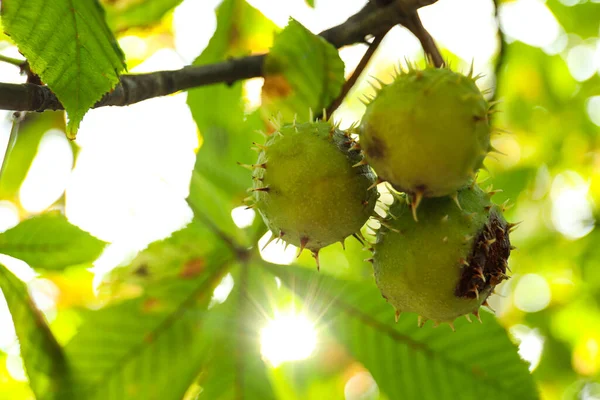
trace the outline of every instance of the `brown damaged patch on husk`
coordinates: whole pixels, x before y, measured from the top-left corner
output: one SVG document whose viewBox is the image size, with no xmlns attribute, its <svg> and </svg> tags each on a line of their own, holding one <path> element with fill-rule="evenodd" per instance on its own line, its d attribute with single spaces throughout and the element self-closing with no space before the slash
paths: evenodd
<svg viewBox="0 0 600 400">
<path fill-rule="evenodd" d="M 495 210 L 491 210 L 488 221 L 481 231 L 473 241 L 473 248 L 463 268 L 459 282 L 455 290 L 455 296 L 472 299 L 479 298 L 480 294 L 487 296 L 493 291 L 493 288 L 504 280 L 510 278 L 506 275 L 507 263 L 511 248 L 509 236 L 509 226 L 499 215 Z"/>
<path fill-rule="evenodd" d="M 386 152 L 385 143 L 380 139 L 376 136 L 373 136 L 372 141 L 372 143 L 366 150 L 368 156 L 375 159 L 381 159 L 385 157 Z"/>
</svg>

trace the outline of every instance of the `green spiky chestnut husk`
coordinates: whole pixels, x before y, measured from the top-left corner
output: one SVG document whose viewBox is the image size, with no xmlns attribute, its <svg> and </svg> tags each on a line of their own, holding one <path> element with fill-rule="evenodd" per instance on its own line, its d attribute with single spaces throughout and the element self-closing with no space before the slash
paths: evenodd
<svg viewBox="0 0 600 400">
<path fill-rule="evenodd" d="M 281 126 L 263 145 L 253 172 L 253 198 L 257 209 L 275 238 L 279 238 L 302 249 L 310 249 L 315 256 L 321 248 L 339 241 L 343 243 L 345 237 L 357 233 L 373 212 L 378 194 L 374 185 L 375 175 L 369 167 L 363 163 L 363 157 L 349 134 L 327 122 L 297 123 Z"/>
<path fill-rule="evenodd" d="M 457 198 L 461 208 L 449 197 L 425 199 L 420 204 L 424 211 L 418 223 L 412 218 L 410 205 L 401 194 L 389 210 L 389 215 L 379 230 L 374 248 L 373 263 L 376 282 L 383 296 L 396 310 L 397 316 L 403 312 L 413 312 L 419 315 L 420 325 L 427 320 L 433 320 L 436 324 L 444 322 L 450 323 L 459 316 L 471 313 L 477 316 L 480 305 L 487 305 L 486 300 L 496 285 L 506 279 L 507 261 L 511 250 L 509 232 L 513 226 L 505 221 L 501 209 L 490 201 L 491 193 L 484 192 L 476 184 L 459 191 Z"/>
<path fill-rule="evenodd" d="M 436 68 L 430 67 L 422 70 L 412 68 L 397 75 L 392 83 L 382 86 L 373 100 L 368 103 L 360 128 L 360 143 L 368 161 L 382 181 L 388 181 L 397 190 L 418 197 L 438 197 L 452 194 L 469 184 L 480 167 L 486 155 L 492 148 L 490 144 L 489 105 L 475 84 L 475 79 L 452 71 L 447 68 Z"/>
</svg>

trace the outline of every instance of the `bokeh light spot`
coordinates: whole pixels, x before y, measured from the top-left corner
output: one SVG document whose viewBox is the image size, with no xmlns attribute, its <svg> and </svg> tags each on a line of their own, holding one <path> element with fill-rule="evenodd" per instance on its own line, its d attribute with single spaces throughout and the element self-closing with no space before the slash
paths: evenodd
<svg viewBox="0 0 600 400">
<path fill-rule="evenodd" d="M 598 341 L 592 337 L 587 337 L 583 336 L 576 344 L 572 354 L 572 362 L 573 368 L 578 374 L 586 376 L 592 376 L 596 375 L 600 368 L 600 349 Z"/>
<path fill-rule="evenodd" d="M 366 371 L 360 371 L 351 377 L 346 383 L 344 389 L 345 400 L 374 400 L 379 399 L 379 387 L 370 373 Z"/>
<path fill-rule="evenodd" d="M 554 179 L 551 190 L 552 208 L 551 218 L 555 229 L 569 239 L 578 239 L 583 237 L 590 233 L 594 227 L 594 220 L 593 216 L 592 205 L 588 197 L 589 185 L 580 175 L 572 171 L 568 171 L 560 174 Z"/>
<path fill-rule="evenodd" d="M 519 279 L 514 292 L 514 302 L 516 307 L 522 311 L 531 313 L 541 311 L 549 305 L 551 298 L 551 292 L 550 287 L 546 279 L 540 275 L 536 274 L 526 274 Z"/>
<path fill-rule="evenodd" d="M 596 68 L 594 64 L 595 50 L 592 46 L 581 44 L 583 45 L 577 45 L 570 49 L 567 55 L 567 64 L 570 72 L 574 79 L 578 81 L 584 81 L 590 79 L 596 72 Z"/>
<path fill-rule="evenodd" d="M 578 399 L 583 400 L 600 400 L 600 383 L 592 382 L 590 382 L 585 384 L 581 391 L 580 391 Z"/>
<path fill-rule="evenodd" d="M 560 37 L 561 29 L 554 15 L 543 1 L 537 0 L 518 0 L 512 2 L 502 3 L 499 9 L 500 24 L 503 31 L 509 38 L 521 41 L 529 45 L 543 48 L 552 46 Z M 535 20 L 535 24 L 530 22 Z"/>
<path fill-rule="evenodd" d="M 589 118 L 595 125 L 600 126 L 600 96 L 591 96 L 586 102 L 586 110 Z"/>
</svg>

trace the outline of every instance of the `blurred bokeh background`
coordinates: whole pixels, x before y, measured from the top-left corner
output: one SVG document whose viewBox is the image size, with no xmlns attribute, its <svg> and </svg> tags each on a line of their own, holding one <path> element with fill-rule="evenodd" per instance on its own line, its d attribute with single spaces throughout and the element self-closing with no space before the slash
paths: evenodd
<svg viewBox="0 0 600 400">
<path fill-rule="evenodd" d="M 466 71 L 473 62 L 475 73 L 485 74 L 477 84 L 501 101 L 493 124 L 504 132 L 494 136 L 493 145 L 503 153 L 485 161 L 489 171 L 480 173 L 480 179 L 504 190 L 493 198 L 499 203 L 509 200 L 508 220 L 523 222 L 512 238 L 518 249 L 510 257 L 512 279 L 501 285 L 489 303 L 519 346 L 519 354 L 528 362 L 545 399 L 600 399 L 600 231 L 596 230 L 600 197 L 600 0 L 529 0 L 499 1 L 497 8 L 492 0 L 442 0 L 420 10 L 421 19 L 455 69 Z M 91 110 L 84 119 L 76 141 L 71 143 L 64 136 L 64 114 L 52 111 L 28 117 L 20 128 L 27 135 L 0 186 L 0 232 L 11 227 L 24 218 L 52 207 L 64 209 L 70 221 L 111 244 L 93 265 L 59 274 L 39 275 L 22 262 L 0 254 L 0 260 L 29 284 L 34 298 L 63 342 L 71 336 L 81 307 L 96 307 L 104 302 L 101 287 L 104 276 L 116 266 L 125 264 L 150 242 L 166 237 L 189 222 L 193 215 L 185 201 L 196 152 L 203 141 L 186 103 L 186 92 L 125 107 Z M 131 20 L 119 18 L 119 8 L 135 1 L 106 0 L 109 21 L 126 56 L 130 73 L 180 68 L 191 63 L 206 46 L 216 26 L 214 10 L 220 1 L 185 0 L 151 26 L 136 26 Z M 281 28 L 291 16 L 316 33 L 340 23 L 364 6 L 365 0 L 317 0 L 313 9 L 302 0 L 247 0 Z M 25 399 L 31 397 L 7 306 L 0 295 L 0 399 Z M 388 82 L 395 66 L 407 60 L 423 60 L 421 45 L 406 29 L 396 27 L 387 35 L 365 73 Z M 345 127 L 360 120 L 364 108 L 358 96 L 372 91 L 364 76 L 333 116 Z M 348 379 L 346 399 L 378 398 L 374 382 Z M 264 259 L 281 264 L 291 263 L 296 249 L 270 244 L 263 253 Z M 260 107 L 262 78 L 244 82 L 247 112 Z M 357 64 L 367 46 L 357 45 L 340 49 L 348 76 Z M 11 113 L 0 110 L 0 160 L 11 130 Z M 25 82 L 15 66 L 0 62 L 0 82 Z M 232 210 L 232 217 L 238 226 L 250 224 L 255 214 L 240 207 Z M 0 54 L 17 58 L 21 56 L 6 36 L 0 37 Z M 251 47 L 257 52 L 268 50 L 273 37 L 257 36 Z M 340 273 L 353 274 L 346 260 L 338 260 Z M 267 349 L 273 361 L 286 348 Z M 227 280 L 217 288 L 227 297 Z"/>
</svg>

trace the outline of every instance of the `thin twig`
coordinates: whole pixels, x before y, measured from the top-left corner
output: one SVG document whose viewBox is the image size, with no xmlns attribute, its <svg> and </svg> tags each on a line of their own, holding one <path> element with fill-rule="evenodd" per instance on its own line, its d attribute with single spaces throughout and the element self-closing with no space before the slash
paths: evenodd
<svg viewBox="0 0 600 400">
<path fill-rule="evenodd" d="M 0 62 L 3 62 L 11 64 L 20 68 L 26 61 L 13 58 L 0 54 Z"/>
<path fill-rule="evenodd" d="M 22 113 L 15 112 L 13 116 L 13 122 L 10 133 L 9 139 L 7 143 L 4 155 L 0 169 L 0 182 L 4 176 L 8 162 L 9 157 L 12 150 L 17 140 L 20 124 L 23 118 Z"/>
<path fill-rule="evenodd" d="M 20 69 L 20 73 L 27 76 L 27 83 L 35 84 L 38 85 L 42 85 L 40 78 L 32 71 L 27 60 L 16 59 L 11 57 L 5 56 L 0 54 L 0 62 L 3 62 L 14 65 Z M 26 110 L 14 110 L 17 111 L 28 111 Z"/>
<path fill-rule="evenodd" d="M 429 60 L 438 68 L 442 67 L 445 64 L 441 54 L 434 40 L 427 30 L 424 27 L 416 10 L 409 15 L 403 24 L 409 30 L 418 38 Z"/>
<path fill-rule="evenodd" d="M 37 75 L 31 71 L 31 69 L 27 60 L 18 59 L 6 56 L 0 54 L 0 62 L 4 62 L 15 66 L 19 68 L 21 73 L 27 76 L 27 83 L 33 83 L 38 85 L 42 85 L 41 81 Z"/>
<path fill-rule="evenodd" d="M 326 110 L 326 114 L 329 116 L 338 108 L 357 81 L 368 64 L 372 57 L 384 38 L 385 34 L 383 34 L 375 37 L 365 52 L 359 63 L 352 74 L 344 84 L 340 93 L 338 96 Z"/>
<path fill-rule="evenodd" d="M 119 83 L 114 90 L 106 94 L 94 107 L 130 105 L 150 98 L 168 95 L 180 91 L 217 83 L 231 84 L 239 80 L 264 76 L 263 66 L 267 54 L 261 54 L 203 66 L 189 66 L 173 71 L 160 71 L 147 74 L 131 75 L 122 75 Z M 405 21 L 408 14 L 423 6 L 431 4 L 438 0 L 402 0 L 403 6 L 400 12 L 395 2 L 379 8 L 374 2 L 369 2 L 357 13 L 341 24 L 319 34 L 337 48 L 356 43 L 364 43 L 369 36 L 377 37 L 388 31 L 394 26 Z M 19 84 L 0 83 L 0 109 L 19 111 L 63 110 L 63 106 L 52 91 L 46 86 L 31 83 Z M 422 31 L 418 31 L 424 37 Z"/>
<path fill-rule="evenodd" d="M 497 24 L 497 37 L 499 45 L 499 50 L 495 61 L 494 72 L 495 82 L 493 96 L 491 100 L 496 100 L 498 93 L 498 84 L 501 73 L 502 68 L 506 60 L 505 36 L 500 26 L 500 22 L 498 12 L 499 2 L 498 0 L 494 0 L 495 8 L 495 17 Z"/>
<path fill-rule="evenodd" d="M 234 238 L 229 235 L 221 230 L 213 221 L 206 216 L 189 201 L 188 200 L 188 204 L 192 210 L 194 214 L 194 218 L 198 219 L 202 223 L 225 243 L 229 248 L 236 256 L 238 260 L 246 260 L 249 255 L 249 250 L 239 245 Z"/>
</svg>

